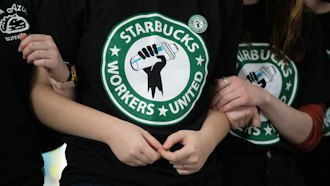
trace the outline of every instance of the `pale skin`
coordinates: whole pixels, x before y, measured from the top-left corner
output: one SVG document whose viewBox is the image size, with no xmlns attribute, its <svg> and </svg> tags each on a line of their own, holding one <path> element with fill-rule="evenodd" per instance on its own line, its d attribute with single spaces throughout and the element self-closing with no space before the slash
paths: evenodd
<svg viewBox="0 0 330 186">
<path fill-rule="evenodd" d="M 51 36 L 42 34 L 33 34 L 29 35 L 22 33 L 19 35 L 21 42 L 19 46 L 18 51 L 22 53 L 22 59 L 26 59 L 27 63 L 29 63 L 39 67 L 43 67 L 46 69 L 49 76 L 59 82 L 65 82 L 68 78 L 70 73 L 56 45 Z M 63 90 L 59 90 L 53 86 L 53 89 L 59 94 L 65 96 L 69 98 L 74 99 L 74 88 L 67 88 Z"/>
<path fill-rule="evenodd" d="M 293 144 L 300 144 L 307 138 L 311 131 L 313 123 L 312 118 L 306 113 L 300 111 L 287 105 L 264 89 L 251 83 L 236 76 L 232 76 L 226 78 L 231 83 L 228 87 L 225 82 L 221 80 L 217 81 L 220 89 L 217 93 L 216 98 L 214 102 L 219 110 L 226 113 L 231 110 L 242 107 L 247 106 L 258 106 L 265 116 L 265 117 L 269 119 L 276 128 L 281 135 Z"/>
<path fill-rule="evenodd" d="M 184 175 L 194 173 L 200 170 L 206 161 L 208 157 L 217 145 L 217 144 L 221 142 L 229 130 L 229 122 L 223 113 L 219 113 L 218 111 L 210 110 L 207 118 L 202 127 L 199 131 L 186 130 L 182 130 L 175 133 L 169 136 L 159 151 L 161 153 L 162 157 L 170 161 L 173 166 L 178 172 L 179 174 Z M 168 150 L 176 143 L 180 143 L 184 146 L 182 149 L 172 152 Z"/>
<path fill-rule="evenodd" d="M 31 94 L 33 107 L 37 116 L 42 122 L 51 127 L 62 132 L 103 142 L 108 144 L 118 159 L 129 166 L 143 166 L 153 163 L 158 160 L 161 156 L 170 161 L 179 174 L 185 175 L 194 173 L 200 170 L 207 158 L 214 149 L 217 144 L 224 138 L 229 129 L 229 124 L 225 115 L 217 111 L 210 110 L 207 118 L 201 130 L 197 131 L 182 130 L 170 135 L 163 145 L 159 143 L 156 139 L 143 129 L 133 124 L 96 110 L 60 96 L 53 91 L 47 78 L 47 71 L 39 66 L 36 72 Z M 170 152 L 169 149 L 176 143 L 181 143 L 184 147 L 178 151 Z M 183 168 L 184 164 L 189 166 Z"/>
<path fill-rule="evenodd" d="M 128 149 L 124 149 L 114 145 L 113 150 L 116 154 L 124 154 L 118 158 L 130 166 L 142 166 L 152 163 L 160 158 L 160 154 L 155 149 L 161 148 L 161 144 L 148 133 L 140 128 L 97 111 L 88 107 L 84 106 L 58 95 L 58 92 L 55 92 L 49 81 L 48 76 L 50 76 L 58 81 L 66 81 L 69 72 L 58 50 L 56 45 L 51 36 L 39 34 L 33 34 L 28 36 L 25 34 L 20 34 L 21 42 L 18 49 L 22 53 L 22 57 L 28 61 L 26 62 L 33 64 L 38 67 L 35 71 L 35 75 L 33 80 L 31 97 L 34 108 L 39 108 L 42 110 L 35 109 L 36 113 L 39 118 L 51 127 L 65 133 L 69 133 L 73 130 L 80 136 L 100 141 L 104 138 L 97 138 L 103 135 L 102 133 L 97 133 L 97 135 L 89 135 L 94 133 L 91 131 L 101 132 L 108 131 L 109 127 L 103 127 L 105 122 L 110 123 L 117 123 L 118 127 L 110 128 L 113 133 L 121 133 L 121 138 L 115 138 L 110 142 L 116 144 L 117 140 L 124 143 L 131 144 L 136 144 L 135 148 L 126 145 Z M 101 131 L 94 130 L 95 127 L 87 128 L 92 125 L 87 125 L 88 121 L 91 121 L 88 123 L 99 123 Z M 86 115 L 81 113 L 88 113 L 95 116 L 95 120 L 88 120 L 89 117 L 83 118 L 81 117 Z M 72 122 L 72 120 L 79 124 L 79 127 L 74 128 L 67 124 Z M 70 108 L 70 104 L 74 105 L 72 110 L 62 106 L 60 106 L 66 104 L 67 102 Z M 76 114 L 78 120 L 65 116 L 67 115 L 71 116 L 71 114 Z M 52 103 L 58 107 L 52 108 Z M 131 132 L 123 133 L 121 131 L 133 131 Z M 131 139 L 135 139 L 134 143 L 130 142 Z M 140 151 L 139 147 L 145 147 Z M 130 137 L 124 135 L 129 133 Z M 80 122 L 81 119 L 87 122 Z M 63 118 L 68 118 L 68 120 L 63 120 Z M 75 106 L 79 107 L 76 111 Z M 50 101 L 53 98 L 54 102 Z M 134 135 L 139 137 L 134 138 Z M 59 100 L 58 104 L 55 103 Z"/>
<path fill-rule="evenodd" d="M 47 73 L 45 69 L 39 67 L 36 71 L 31 93 L 32 105 L 37 116 L 44 124 L 61 132 L 100 141 L 108 144 L 118 159 L 129 166 L 142 166 L 153 163 L 161 157 L 157 150 L 163 147 L 157 140 L 146 131 L 139 127 L 128 122 L 119 119 L 89 107 L 80 104 L 57 94 L 53 90 L 47 78 Z"/>
<path fill-rule="evenodd" d="M 325 13 L 330 12 L 330 3 L 325 2 L 320 0 L 304 0 L 305 4 L 311 8 L 313 12 L 317 14 L 321 14 Z"/>
<path fill-rule="evenodd" d="M 229 110 L 225 112 L 224 111 L 229 121 L 231 129 L 235 129 L 243 127 L 247 125 L 250 125 L 255 127 L 259 127 L 261 122 L 258 110 L 256 106 L 243 106 L 233 109 Z M 222 89 L 229 85 L 227 78 L 223 78 L 216 80 L 216 82 L 214 90 L 214 94 L 211 105 L 213 109 L 219 110 L 222 109 L 218 107 L 217 102 L 219 101 L 218 92 Z M 221 84 L 225 84 L 222 87 Z"/>
<path fill-rule="evenodd" d="M 50 69 L 49 65 L 53 64 L 62 59 L 52 39 L 43 35 L 35 35 L 22 40 L 19 51 L 23 51 L 23 56 L 30 63 L 37 65 L 32 84 L 31 98 L 33 108 L 38 118 L 48 126 L 64 133 L 70 134 L 103 142 L 109 146 L 119 160 L 128 165 L 133 167 L 149 165 L 153 163 L 162 157 L 168 160 L 173 166 L 179 174 L 184 175 L 195 173 L 201 169 L 208 157 L 217 145 L 225 136 L 229 129 L 229 124 L 226 116 L 222 113 L 210 109 L 208 116 L 200 130 L 196 131 L 185 130 L 179 131 L 170 135 L 163 145 L 149 133 L 136 125 L 83 105 L 59 95 L 54 91 L 47 77 Z M 176 143 L 180 143 L 184 146 L 182 149 L 172 152 L 168 150 Z M 56 76 L 56 71 L 51 71 Z"/>
</svg>

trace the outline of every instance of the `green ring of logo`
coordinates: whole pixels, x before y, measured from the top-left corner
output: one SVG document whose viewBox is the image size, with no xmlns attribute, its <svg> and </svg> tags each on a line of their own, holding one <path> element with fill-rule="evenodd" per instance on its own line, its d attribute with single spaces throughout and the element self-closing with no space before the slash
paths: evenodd
<svg viewBox="0 0 330 186">
<path fill-rule="evenodd" d="M 205 83 L 208 72 L 207 68 L 209 60 L 207 49 L 202 38 L 198 35 L 190 30 L 187 25 L 164 16 L 158 13 L 145 14 L 134 16 L 121 22 L 111 30 L 108 36 L 103 49 L 101 70 L 103 86 L 111 102 L 125 115 L 137 122 L 147 125 L 157 125 L 161 126 L 174 124 L 180 121 L 186 117 L 192 109 L 200 96 Z M 156 36 L 167 40 L 171 40 L 181 46 L 188 55 L 190 63 L 190 75 L 189 82 L 181 93 L 174 98 L 165 102 L 152 100 L 147 99 L 137 93 L 128 82 L 125 70 L 126 56 L 134 43 L 147 37 L 156 37 Z M 187 93 L 195 82 L 197 75 L 200 79 L 199 88 L 188 103 Z M 178 103 L 183 102 L 178 112 L 171 110 L 170 104 Z M 176 35 L 171 35 L 164 31 L 164 28 L 171 28 Z M 203 64 L 198 65 L 198 59 L 203 59 Z M 133 32 L 134 29 L 139 30 L 138 34 Z M 126 37 L 125 33 L 131 34 L 131 37 Z M 169 111 L 164 115 L 164 109 Z M 125 92 L 120 92 L 119 89 L 127 91 Z M 145 110 L 140 109 L 143 105 Z M 113 54 L 115 50 L 117 55 Z"/>
<path fill-rule="evenodd" d="M 188 24 L 190 28 L 190 29 L 196 33 L 201 33 L 205 32 L 208 27 L 208 23 L 207 21 L 203 16 L 199 15 L 194 15 L 189 19 Z"/>
</svg>

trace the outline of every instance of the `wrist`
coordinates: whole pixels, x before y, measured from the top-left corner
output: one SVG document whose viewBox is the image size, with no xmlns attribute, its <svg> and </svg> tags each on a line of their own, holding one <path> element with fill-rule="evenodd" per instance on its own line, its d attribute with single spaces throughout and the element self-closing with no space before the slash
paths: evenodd
<svg viewBox="0 0 330 186">
<path fill-rule="evenodd" d="M 69 63 L 65 62 L 65 70 L 62 70 L 63 74 L 64 73 L 66 74 L 59 77 L 65 77 L 63 78 L 58 78 L 50 77 L 49 75 L 49 79 L 53 87 L 57 89 L 63 89 L 68 88 L 75 87 L 75 86 L 77 82 L 76 70 L 74 65 Z M 61 79 L 64 81 L 59 81 L 57 80 Z"/>
<path fill-rule="evenodd" d="M 201 129 L 199 130 L 202 135 L 203 136 L 207 137 L 210 144 L 210 146 L 212 141 L 212 145 L 216 146 L 224 138 L 228 132 L 230 128 L 229 120 L 225 114 L 215 110 L 210 109 L 210 111 L 208 117 L 204 123 Z"/>
<path fill-rule="evenodd" d="M 274 96 L 268 92 L 266 91 L 264 91 L 265 95 L 262 97 L 264 97 L 263 102 L 259 105 L 257 105 L 259 108 L 263 110 L 264 109 L 268 107 L 268 105 L 272 103 L 272 100 Z"/>
<path fill-rule="evenodd" d="M 70 72 L 70 70 L 67 64 L 69 63 L 62 60 L 63 61 L 60 61 L 58 67 L 54 68 L 50 68 L 48 69 L 48 73 L 49 77 L 54 79 L 55 80 L 59 82 L 64 82 L 69 80 Z"/>
</svg>

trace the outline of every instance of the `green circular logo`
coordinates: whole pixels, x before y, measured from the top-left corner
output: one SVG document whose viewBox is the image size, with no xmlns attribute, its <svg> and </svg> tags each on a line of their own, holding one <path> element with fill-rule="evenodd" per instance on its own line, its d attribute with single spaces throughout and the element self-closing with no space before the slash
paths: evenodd
<svg viewBox="0 0 330 186">
<path fill-rule="evenodd" d="M 148 125 L 159 125 L 159 126 L 175 124 L 185 118 L 191 111 L 200 96 L 205 83 L 208 72 L 207 68 L 209 61 L 207 49 L 201 37 L 190 30 L 188 26 L 180 22 L 157 13 L 136 15 L 120 23 L 111 30 L 104 45 L 103 52 L 101 70 L 103 86 L 111 102 L 124 114 L 133 120 L 140 123 Z"/>
<path fill-rule="evenodd" d="M 197 33 L 201 33 L 205 32 L 208 26 L 207 20 L 202 16 L 200 15 L 195 15 L 193 16 L 189 19 L 188 24 L 191 30 Z"/>
</svg>

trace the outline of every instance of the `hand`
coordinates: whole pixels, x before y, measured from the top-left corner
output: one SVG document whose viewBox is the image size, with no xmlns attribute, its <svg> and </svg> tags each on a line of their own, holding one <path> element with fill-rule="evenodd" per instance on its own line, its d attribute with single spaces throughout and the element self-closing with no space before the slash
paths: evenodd
<svg viewBox="0 0 330 186">
<path fill-rule="evenodd" d="M 251 106 L 255 107 L 256 106 L 261 106 L 266 103 L 270 96 L 268 92 L 262 88 L 259 87 L 251 83 L 236 76 L 231 76 L 226 78 L 225 82 L 224 79 L 218 79 L 216 84 L 215 93 L 212 102 L 212 107 L 217 109 L 222 112 L 227 112 L 231 111 L 240 107 Z"/>
<path fill-rule="evenodd" d="M 206 135 L 202 135 L 199 131 L 186 130 L 182 130 L 177 132 L 170 135 L 167 139 L 163 145 L 163 149 L 159 150 L 163 158 L 167 159 L 170 162 L 180 175 L 187 175 L 192 174 L 199 171 L 202 167 L 213 150 L 214 148 L 208 145 L 208 140 Z M 173 146 L 178 143 L 184 145 L 181 149 L 171 152 L 170 149 Z"/>
<path fill-rule="evenodd" d="M 245 107 L 240 107 L 236 109 L 234 109 L 225 113 L 229 121 L 231 128 L 234 129 L 241 128 L 247 125 L 251 125 L 254 127 L 259 127 L 261 123 L 260 117 L 257 108 L 253 106 L 243 106 Z"/>
<path fill-rule="evenodd" d="M 144 166 L 148 164 L 151 164 L 158 160 L 161 156 L 158 151 L 162 146 L 153 136 L 143 129 L 135 125 L 128 123 L 122 123 L 122 126 L 115 128 L 119 130 L 113 130 L 109 136 L 114 136 L 109 140 L 108 144 L 117 158 L 122 162 L 130 166 L 136 167 L 140 166 Z"/>
<path fill-rule="evenodd" d="M 23 58 L 27 60 L 28 63 L 32 63 L 36 66 L 42 66 L 48 70 L 48 75 L 57 81 L 61 82 L 65 82 L 68 78 L 70 73 L 66 65 L 63 60 L 57 47 L 51 36 L 40 34 L 33 34 L 28 36 L 27 34 L 21 34 L 19 35 L 21 42 L 18 49 L 18 51 L 23 53 Z"/>
</svg>

